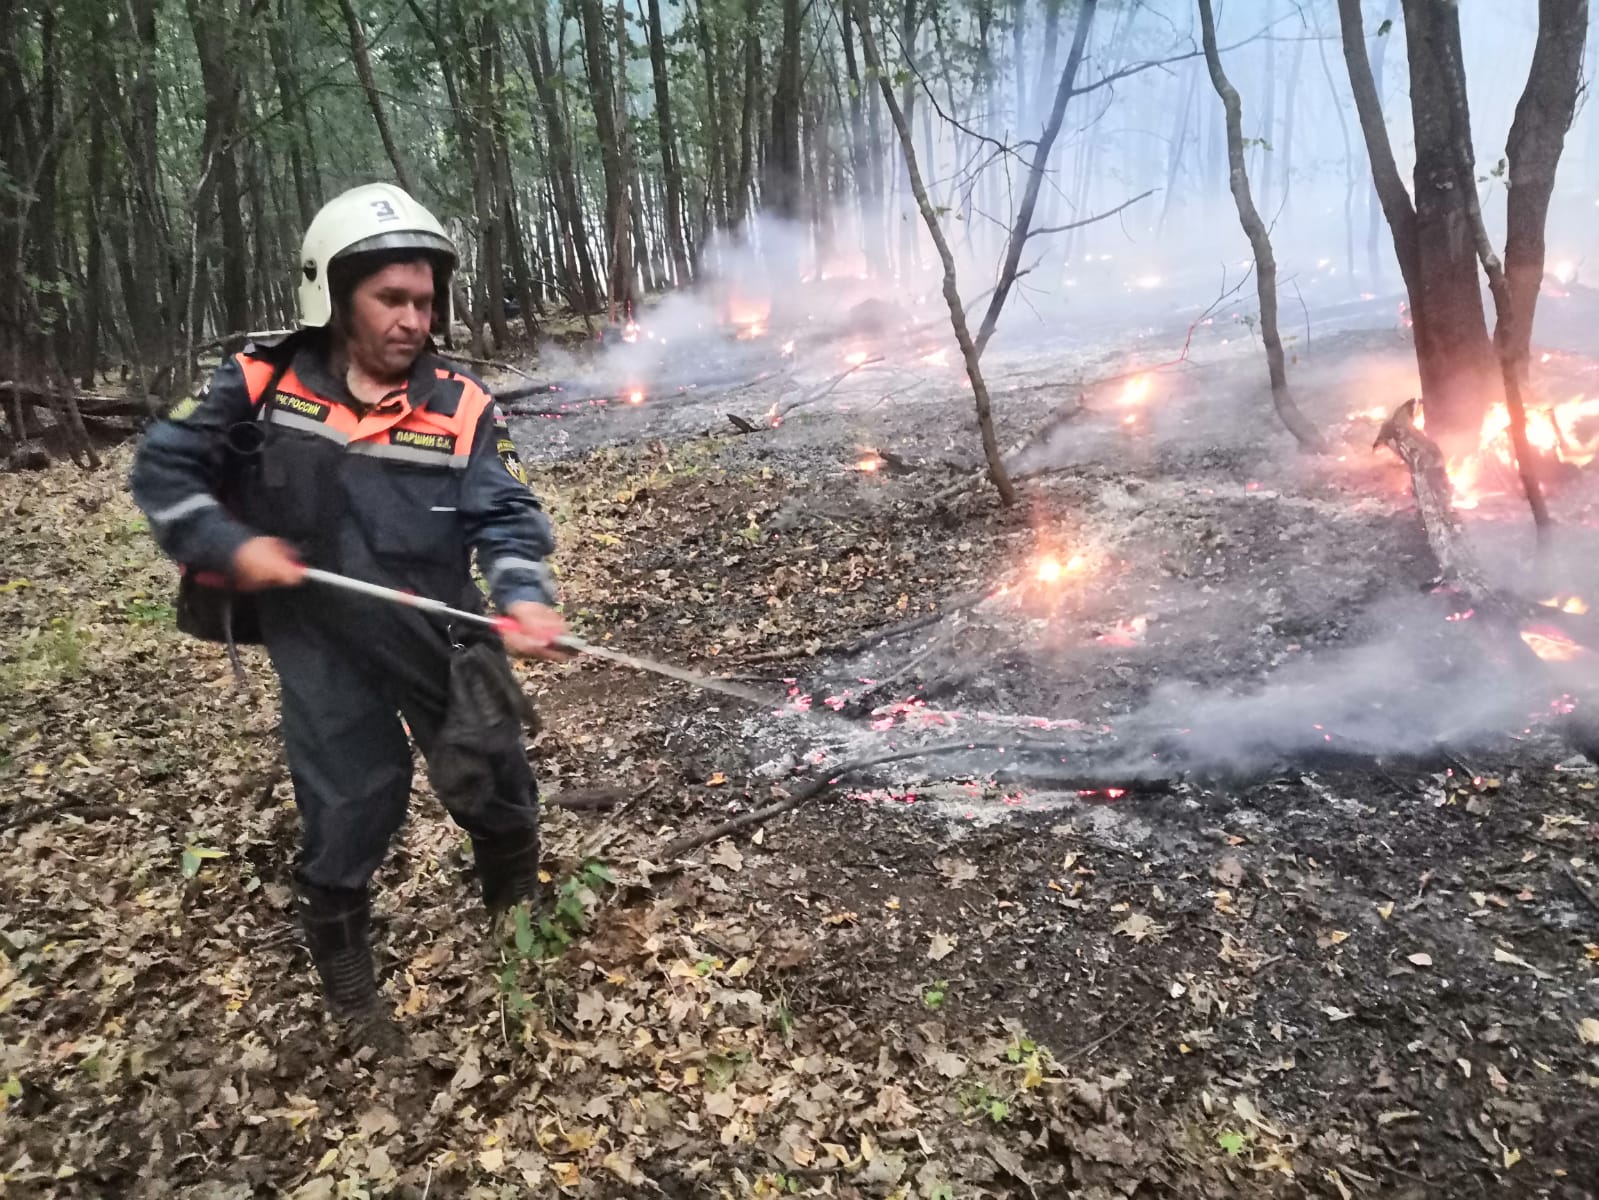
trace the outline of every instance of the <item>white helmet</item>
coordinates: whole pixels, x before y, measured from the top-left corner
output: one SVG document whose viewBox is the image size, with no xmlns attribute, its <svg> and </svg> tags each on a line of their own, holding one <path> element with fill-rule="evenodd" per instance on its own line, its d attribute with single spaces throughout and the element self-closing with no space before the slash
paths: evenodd
<svg viewBox="0 0 1599 1200">
<path fill-rule="evenodd" d="M 380 182 L 355 187 L 328 201 L 316 214 L 304 235 L 298 298 L 302 326 L 327 326 L 332 314 L 332 298 L 329 285 L 329 265 L 335 260 L 379 251 L 414 250 L 434 261 L 438 292 L 434 303 L 446 320 L 450 314 L 448 278 L 458 263 L 457 249 L 436 218 L 401 188 Z"/>
</svg>

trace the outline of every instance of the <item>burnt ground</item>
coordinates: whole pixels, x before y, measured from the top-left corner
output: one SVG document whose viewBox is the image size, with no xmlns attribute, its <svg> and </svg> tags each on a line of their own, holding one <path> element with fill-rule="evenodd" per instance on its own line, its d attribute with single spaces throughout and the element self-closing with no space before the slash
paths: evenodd
<svg viewBox="0 0 1599 1200">
<path fill-rule="evenodd" d="M 853 347 L 814 329 L 785 363 L 769 338 L 733 351 L 743 377 L 627 404 L 574 387 L 515 430 L 558 523 L 570 619 L 591 639 L 738 678 L 774 697 L 768 710 L 589 661 L 527 671 L 545 726 L 533 749 L 549 796 L 604 790 L 610 810 L 549 813 L 548 865 L 572 943 L 510 989 L 486 969 L 462 845 L 419 784 L 417 814 L 381 880 L 388 985 L 419 1049 L 411 1062 L 375 1068 L 331 1060 L 287 915 L 294 815 L 276 760 L 269 674 L 251 651 L 252 691 L 233 693 L 223 657 L 170 631 L 169 586 L 115 477 L 0 478 L 9 534 L 0 609 L 7 623 L 0 828 L 1 1193 L 9 1194 L 774 1196 L 1587 1196 L 1599 1193 L 1599 771 L 1563 735 L 1591 666 L 1538 675 L 1511 667 L 1493 633 L 1438 594 L 1399 466 L 1369 452 L 1377 411 L 1404 396 L 1407 348 L 1398 335 L 1317 329 L 1294 374 L 1300 400 L 1339 444 L 1325 461 L 1300 458 L 1269 420 L 1263 373 L 1242 327 L 1219 319 L 1176 364 L 1182 321 L 1075 348 L 1069 336 L 994 360 L 1002 446 L 1081 393 L 1015 510 L 1001 510 L 982 486 L 938 503 L 979 460 L 958 377 L 901 328 L 873 339 L 885 357 L 769 428 L 761 414 L 832 382 Z M 1527 537 L 1515 506 L 1486 502 L 1471 527 L 1496 569 L 1528 595 L 1584 590 L 1592 489 L 1578 476 L 1557 491 L 1563 552 L 1548 575 L 1514 574 Z M 664 846 L 864 756 L 950 740 L 1012 745 L 875 767 L 755 829 L 665 863 Z M 1556 358 L 1545 385 L 1582 390 L 1586 367 Z M 1134 405 L 1123 374 L 1154 363 L 1148 395 Z"/>
</svg>

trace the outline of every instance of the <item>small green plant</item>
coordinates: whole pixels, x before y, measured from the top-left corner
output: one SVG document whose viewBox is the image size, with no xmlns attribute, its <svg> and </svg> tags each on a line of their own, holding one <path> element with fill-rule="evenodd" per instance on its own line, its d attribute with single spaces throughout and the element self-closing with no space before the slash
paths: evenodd
<svg viewBox="0 0 1599 1200">
<path fill-rule="evenodd" d="M 124 610 L 127 620 L 133 624 L 172 624 L 175 619 L 175 610 L 171 604 L 163 602 L 155 602 L 139 599 L 130 602 Z"/>
<path fill-rule="evenodd" d="M 1008 1101 L 985 1084 L 973 1084 L 963 1089 L 958 1098 L 965 1111 L 985 1117 L 995 1124 L 1002 1124 L 1008 1119 L 1010 1112 Z"/>
<path fill-rule="evenodd" d="M 925 1007 L 935 1012 L 943 1006 L 947 998 L 948 981 L 939 981 L 929 985 L 923 992 L 922 999 Z"/>
<path fill-rule="evenodd" d="M 1230 1156 L 1239 1156 L 1247 1146 L 1248 1140 L 1247 1133 L 1227 1129 L 1216 1136 L 1217 1145 Z"/>
</svg>

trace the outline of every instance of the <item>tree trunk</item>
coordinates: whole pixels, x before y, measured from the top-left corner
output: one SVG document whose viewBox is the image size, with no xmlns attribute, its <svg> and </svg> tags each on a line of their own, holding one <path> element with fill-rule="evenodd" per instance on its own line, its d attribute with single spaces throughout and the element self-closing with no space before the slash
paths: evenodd
<svg viewBox="0 0 1599 1200">
<path fill-rule="evenodd" d="M 1287 383 L 1284 355 L 1277 324 L 1276 263 L 1266 227 L 1254 204 L 1246 169 L 1242 125 L 1242 108 L 1239 95 L 1226 76 L 1220 60 L 1211 0 L 1198 0 L 1205 56 L 1212 83 L 1225 108 L 1231 189 L 1242 226 L 1251 243 L 1255 261 L 1261 330 L 1266 350 L 1273 402 L 1279 418 L 1305 451 L 1323 453 L 1326 448 L 1318 432 L 1296 407 Z"/>
<path fill-rule="evenodd" d="M 617 127 L 617 111 L 612 76 L 606 16 L 602 0 L 577 0 L 582 20 L 583 40 L 590 96 L 600 145 L 605 191 L 605 214 L 602 226 L 608 246 L 609 276 L 607 291 L 613 306 L 627 295 L 626 268 L 622 262 L 627 230 L 625 208 L 626 182 Z"/>
<path fill-rule="evenodd" d="M 1031 224 L 1052 149 L 1061 128 L 1096 10 L 1097 0 L 1081 0 L 1076 28 L 1066 64 L 1058 81 L 1051 112 L 1035 148 L 1020 206 L 1009 234 L 1006 252 L 1000 274 L 975 340 L 976 353 L 981 355 L 997 327 L 1001 313 L 1019 271 L 1022 253 L 1032 232 Z"/>
<path fill-rule="evenodd" d="M 1406 29 L 1416 157 L 1414 179 L 1416 244 L 1421 295 L 1412 294 L 1413 321 L 1426 335 L 1417 337 L 1418 361 L 1430 436 L 1475 436 L 1494 386 L 1493 353 L 1488 335 L 1467 199 L 1459 185 L 1454 136 L 1454 116 L 1444 72 L 1446 59 L 1460 57 L 1458 26 L 1454 20 L 1454 0 L 1402 0 Z"/>
<path fill-rule="evenodd" d="M 533 33 L 521 33 L 522 44 L 544 116 L 552 176 L 551 192 L 562 240 L 569 245 L 577 265 L 581 287 L 582 306 L 586 312 L 595 312 L 599 307 L 597 279 L 576 181 L 576 168 L 559 98 L 555 91 L 545 0 L 535 0 L 532 13 Z"/>
<path fill-rule="evenodd" d="M 1502 314 L 1496 332 L 1501 354 L 1509 353 L 1516 366 L 1518 378 L 1525 379 L 1536 305 L 1545 268 L 1545 229 L 1558 166 L 1573 119 L 1580 87 L 1584 36 L 1588 26 L 1588 0 L 1539 0 L 1538 34 L 1532 62 L 1507 140 L 1508 183 L 1506 244 L 1504 265 L 1510 296 L 1509 321 Z"/>
<path fill-rule="evenodd" d="M 665 193 L 664 212 L 666 235 L 676 283 L 681 287 L 690 281 L 690 272 L 682 222 L 684 209 L 682 179 L 675 136 L 668 80 L 669 76 L 659 0 L 648 0 L 648 31 Z"/>
<path fill-rule="evenodd" d="M 864 0 L 846 0 L 850 17 L 858 29 L 866 65 L 876 75 L 884 102 L 899 138 L 912 189 L 916 196 L 923 220 L 936 247 L 943 267 L 942 289 L 954 331 L 964 359 L 973 393 L 980 434 L 991 479 L 1003 503 L 1008 506 L 1015 502 L 1015 493 L 1004 464 L 995 435 L 989 394 L 981 370 L 980 355 L 968 327 L 959 293 L 954 257 L 925 189 L 915 154 L 912 133 L 897 102 L 891 82 L 884 70 L 870 27 L 870 19 L 864 10 Z M 1084 0 L 1090 7 L 1094 0 Z"/>
<path fill-rule="evenodd" d="M 745 57 L 743 104 L 740 125 L 738 178 L 730 220 L 734 228 L 742 226 L 749 211 L 754 178 L 757 96 L 761 52 L 758 31 L 759 0 L 747 0 L 745 11 L 744 43 Z"/>
<path fill-rule="evenodd" d="M 278 0 L 276 20 L 268 28 L 268 45 L 284 123 L 303 135 L 305 153 L 309 156 L 314 171 L 315 157 L 310 148 L 308 117 L 303 99 L 294 88 L 288 44 L 289 21 L 288 0 Z M 314 188 L 302 154 L 302 138 L 289 135 L 289 156 L 302 229 L 310 224 L 319 203 L 319 188 Z"/>
<path fill-rule="evenodd" d="M 702 246 L 710 229 L 724 227 L 727 221 L 725 157 L 723 151 L 725 142 L 717 126 L 722 112 L 719 91 L 720 68 L 708 17 L 706 0 L 699 0 L 695 7 L 695 32 L 702 59 L 705 82 L 706 126 L 705 160 L 707 173 L 705 218 L 700 237 Z"/>
<path fill-rule="evenodd" d="M 1287 213 L 1291 189 L 1292 155 L 1296 105 L 1305 41 L 1303 34 L 1295 43 L 1287 80 L 1285 108 L 1281 131 L 1280 180 L 1277 213 Z"/>
<path fill-rule="evenodd" d="M 853 21 L 846 19 L 841 24 L 841 37 L 849 82 L 852 171 L 860 215 L 861 235 L 871 272 L 875 275 L 881 271 L 883 248 L 881 240 L 876 234 L 881 220 L 867 127 L 867 114 L 865 99 L 868 93 L 857 66 L 853 37 Z M 875 128 L 869 136 L 876 138 Z"/>
<path fill-rule="evenodd" d="M 1380 218 L 1385 215 L 1385 207 L 1374 178 L 1368 201 L 1367 248 L 1368 270 L 1374 289 L 1380 285 L 1383 273 L 1379 234 Z M 1371 56 L 1369 72 L 1372 90 L 1378 99 L 1379 113 L 1383 90 L 1387 51 L 1391 38 L 1388 32 L 1378 32 L 1375 51 Z M 1399 0 L 1388 0 L 1383 22 L 1379 26 L 1379 31 L 1391 30 L 1398 12 Z"/>
<path fill-rule="evenodd" d="M 772 151 L 766 165 L 763 195 L 766 205 L 781 217 L 791 221 L 798 220 L 802 180 L 802 167 L 800 157 L 800 0 L 782 0 L 782 38 L 779 48 L 772 101 L 771 138 Z"/>
<path fill-rule="evenodd" d="M 384 148 L 399 184 L 408 194 L 416 195 L 415 185 L 407 170 L 388 121 L 371 66 L 365 34 L 351 0 L 339 0 L 339 6 L 345 21 L 350 41 L 352 60 L 378 130 Z"/>
</svg>

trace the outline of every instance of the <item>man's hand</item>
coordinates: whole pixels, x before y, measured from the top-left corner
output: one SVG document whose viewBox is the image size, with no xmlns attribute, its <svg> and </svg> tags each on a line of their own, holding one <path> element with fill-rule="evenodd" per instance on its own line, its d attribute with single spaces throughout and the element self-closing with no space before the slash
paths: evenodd
<svg viewBox="0 0 1599 1200">
<path fill-rule="evenodd" d="M 233 583 L 242 591 L 257 591 L 273 588 L 298 586 L 304 581 L 305 567 L 298 559 L 294 550 L 289 544 L 277 538 L 258 536 L 245 541 L 234 554 L 232 565 Z"/>
<path fill-rule="evenodd" d="M 557 609 L 530 600 L 511 603 L 505 610 L 507 615 L 517 622 L 519 630 L 503 634 L 504 643 L 508 651 L 519 656 L 552 661 L 563 661 L 571 655 L 551 643 L 568 632 L 565 623 Z"/>
</svg>

